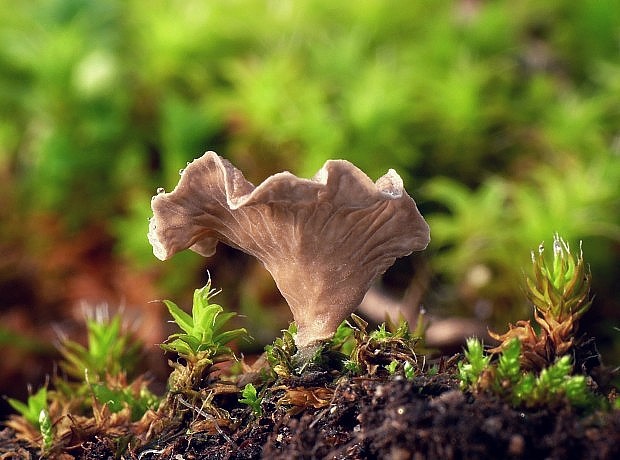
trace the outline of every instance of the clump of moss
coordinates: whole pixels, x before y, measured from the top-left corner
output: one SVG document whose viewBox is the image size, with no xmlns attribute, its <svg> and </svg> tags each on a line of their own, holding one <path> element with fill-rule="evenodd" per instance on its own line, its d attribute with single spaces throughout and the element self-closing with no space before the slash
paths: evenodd
<svg viewBox="0 0 620 460">
<path fill-rule="evenodd" d="M 572 350 L 576 344 L 575 339 L 580 319 L 591 306 L 590 292 L 591 276 L 589 269 L 584 261 L 581 247 L 576 257 L 571 252 L 568 244 L 557 233 L 554 238 L 552 261 L 547 261 L 544 254 L 544 244 L 540 245 L 537 252 L 532 252 L 532 261 L 533 277 L 526 277 L 527 288 L 526 293 L 534 309 L 534 319 L 540 328 L 537 332 L 528 320 L 520 320 L 514 325 L 509 325 L 509 330 L 503 334 L 490 332 L 491 336 L 501 343 L 490 351 L 497 354 L 506 349 L 515 338 L 520 341 L 522 349 L 520 360 L 524 368 L 530 370 L 541 370 Z"/>
<path fill-rule="evenodd" d="M 286 378 L 293 376 L 299 376 L 305 372 L 321 370 L 326 371 L 332 370 L 343 371 L 353 375 L 383 376 L 403 373 L 410 378 L 421 370 L 415 348 L 421 339 L 416 330 L 411 333 L 408 323 L 402 319 L 397 325 L 390 323 L 379 325 L 376 330 L 368 331 L 368 323 L 359 316 L 352 314 L 350 319 L 341 323 L 332 339 L 317 346 L 311 355 L 300 358 L 294 340 L 296 330 L 295 323 L 291 323 L 290 327 L 283 331 L 283 335 L 275 340 L 273 344 L 266 346 L 266 357 L 272 371 L 276 377 Z"/>
<path fill-rule="evenodd" d="M 387 375 L 404 374 L 407 378 L 411 378 L 421 370 L 416 352 L 416 346 L 420 339 L 410 331 L 407 321 L 401 320 L 397 326 L 389 330 L 384 322 L 375 330 L 367 332 L 367 322 L 356 315 L 352 315 L 352 348 L 350 352 L 350 356 L 345 363 L 346 369 L 354 374 L 359 374 L 371 376 L 376 375 Z"/>
<path fill-rule="evenodd" d="M 53 376 L 49 386 L 42 387 L 31 395 L 25 403 L 9 398 L 9 402 L 19 415 L 12 415 L 6 424 L 15 430 L 17 438 L 39 448 L 42 455 L 54 455 L 68 446 L 74 446 L 97 436 L 108 436 L 114 438 L 119 446 L 123 446 L 138 433 L 145 433 L 144 427 L 150 424 L 161 400 L 148 389 L 149 381 L 142 375 L 132 377 L 133 371 L 141 345 L 123 329 L 120 313 L 110 317 L 103 310 L 98 310 L 96 314 L 86 319 L 87 345 L 85 346 L 62 336 L 59 348 L 62 358 L 59 366 L 63 373 Z"/>
<path fill-rule="evenodd" d="M 529 320 L 520 320 L 504 334 L 489 333 L 501 343 L 485 353 L 481 342 L 473 338 L 468 340 L 464 359 L 458 365 L 461 388 L 477 393 L 493 394 L 508 400 L 515 406 L 534 406 L 559 404 L 563 401 L 577 407 L 593 409 L 607 405 L 606 399 L 595 394 L 588 385 L 588 377 L 584 375 L 573 375 L 573 360 L 569 354 L 577 346 L 575 337 L 579 320 L 591 306 L 590 291 L 591 275 L 584 261 L 581 249 L 576 256 L 572 255 L 568 244 L 557 233 L 554 238 L 552 259 L 548 262 L 544 256 L 544 245 L 540 244 L 538 252 L 532 252 L 533 277 L 526 277 L 527 288 L 526 293 L 534 308 L 534 318 L 540 330 L 534 329 Z"/>
<path fill-rule="evenodd" d="M 543 369 L 538 373 L 525 370 L 520 363 L 522 349 L 518 339 L 512 339 L 500 354 L 496 361 L 491 361 L 491 355 L 484 353 L 482 344 L 478 339 L 472 338 L 467 341 L 464 360 L 458 363 L 459 377 L 462 389 L 478 394 L 490 394 L 503 398 L 516 407 L 552 406 L 567 403 L 578 408 L 589 409 L 601 408 L 607 404 L 605 398 L 597 395 L 589 389 L 585 375 L 572 375 L 573 367 L 570 357 L 565 355 Z"/>
</svg>

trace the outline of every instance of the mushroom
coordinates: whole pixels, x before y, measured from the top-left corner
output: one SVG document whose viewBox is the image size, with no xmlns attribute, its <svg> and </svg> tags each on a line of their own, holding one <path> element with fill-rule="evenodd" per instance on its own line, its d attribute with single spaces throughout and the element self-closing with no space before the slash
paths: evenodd
<svg viewBox="0 0 620 460">
<path fill-rule="evenodd" d="M 271 274 L 290 308 L 297 326 L 296 345 L 300 349 L 330 338 L 340 323 L 356 309 L 375 278 L 393 264 L 396 258 L 424 249 L 430 241 L 429 228 L 413 200 L 405 191 L 400 176 L 392 169 L 374 183 L 357 167 L 345 160 L 328 160 L 312 180 L 299 178 L 288 172 L 276 173 L 257 186 L 246 180 L 241 171 L 212 151 L 191 162 L 182 172 L 180 181 L 172 192 L 166 194 L 161 188 L 152 201 L 153 216 L 150 221 L 148 237 L 156 257 L 164 261 L 178 252 L 188 248 L 206 257 L 213 255 L 219 241 L 250 254 L 260 260 Z"/>
</svg>

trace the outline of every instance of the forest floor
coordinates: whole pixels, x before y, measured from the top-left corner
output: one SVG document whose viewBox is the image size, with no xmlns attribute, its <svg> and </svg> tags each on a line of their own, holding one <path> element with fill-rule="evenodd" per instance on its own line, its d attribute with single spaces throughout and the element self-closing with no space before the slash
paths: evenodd
<svg viewBox="0 0 620 460">
<path fill-rule="evenodd" d="M 131 446 L 123 455 L 117 454 L 118 438 L 98 435 L 51 457 L 61 459 L 130 459 L 134 460 L 193 459 L 430 459 L 490 459 L 503 458 L 552 459 L 620 459 L 620 410 L 585 414 L 566 406 L 516 410 L 497 398 L 467 395 L 458 389 L 458 381 L 447 372 L 436 375 L 420 375 L 410 380 L 400 377 L 339 377 L 335 379 L 326 374 L 280 382 L 265 392 L 262 404 L 263 412 L 260 417 L 229 395 L 223 395 L 215 402 L 230 413 L 230 423 L 203 432 L 189 432 L 188 426 L 171 426 L 146 444 L 135 448 Z M 0 459 L 39 459 L 39 452 L 16 440 L 8 427 L 0 433 Z"/>
</svg>

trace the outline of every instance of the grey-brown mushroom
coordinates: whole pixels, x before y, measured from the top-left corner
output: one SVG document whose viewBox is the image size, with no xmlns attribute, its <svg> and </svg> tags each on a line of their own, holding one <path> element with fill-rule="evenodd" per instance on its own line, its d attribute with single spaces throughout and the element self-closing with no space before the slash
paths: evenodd
<svg viewBox="0 0 620 460">
<path fill-rule="evenodd" d="M 288 172 L 277 173 L 256 186 L 245 179 L 242 173 L 229 162 L 213 152 L 208 152 L 186 166 L 175 189 L 169 193 L 159 193 L 152 200 L 153 217 L 150 222 L 148 237 L 156 257 L 165 260 L 178 252 L 188 248 L 204 256 L 212 256 L 219 241 L 241 250 L 259 259 L 271 274 L 290 308 L 297 326 L 296 344 L 300 349 L 331 337 L 340 323 L 350 315 L 359 304 L 375 278 L 392 265 L 396 258 L 424 249 L 430 241 L 429 228 L 413 200 L 405 191 L 400 177 L 393 169 L 375 182 L 350 162 L 342 160 L 328 160 L 312 180 L 299 178 Z"/>
</svg>

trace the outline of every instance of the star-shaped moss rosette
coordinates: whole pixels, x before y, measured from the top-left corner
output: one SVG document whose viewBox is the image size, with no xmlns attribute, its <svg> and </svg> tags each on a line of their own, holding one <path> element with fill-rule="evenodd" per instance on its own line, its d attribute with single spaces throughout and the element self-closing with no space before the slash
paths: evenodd
<svg viewBox="0 0 620 460">
<path fill-rule="evenodd" d="M 214 254 L 218 241 L 237 248 L 259 259 L 271 274 L 290 308 L 297 326 L 296 345 L 302 348 L 330 338 L 340 323 L 351 314 L 361 301 L 374 279 L 392 265 L 396 258 L 424 249 L 430 241 L 429 228 L 412 199 L 405 191 L 400 176 L 392 170 L 374 182 L 350 162 L 342 160 L 328 160 L 313 179 L 301 179 L 288 172 L 275 174 L 256 186 L 246 180 L 242 173 L 229 162 L 213 152 L 208 152 L 186 166 L 177 187 L 170 193 L 159 192 L 152 200 L 153 217 L 150 222 L 148 237 L 157 258 L 164 260 L 188 248 L 206 257 Z"/>
<path fill-rule="evenodd" d="M 557 233 L 554 237 L 552 262 L 548 263 L 544 255 L 544 245 L 540 244 L 538 252 L 532 252 L 533 278 L 527 277 L 527 295 L 534 307 L 534 319 L 540 326 L 540 333 L 536 332 L 529 321 L 520 320 L 514 325 L 510 325 L 508 331 L 503 334 L 489 333 L 493 337 L 502 343 L 491 352 L 499 352 L 506 348 L 513 338 L 519 338 L 522 348 L 522 363 L 526 369 L 541 369 L 553 363 L 555 359 L 568 353 L 574 345 L 579 320 L 591 305 L 590 293 L 591 275 L 589 269 L 584 262 L 581 247 L 576 257 L 571 254 L 569 245 Z"/>
</svg>

